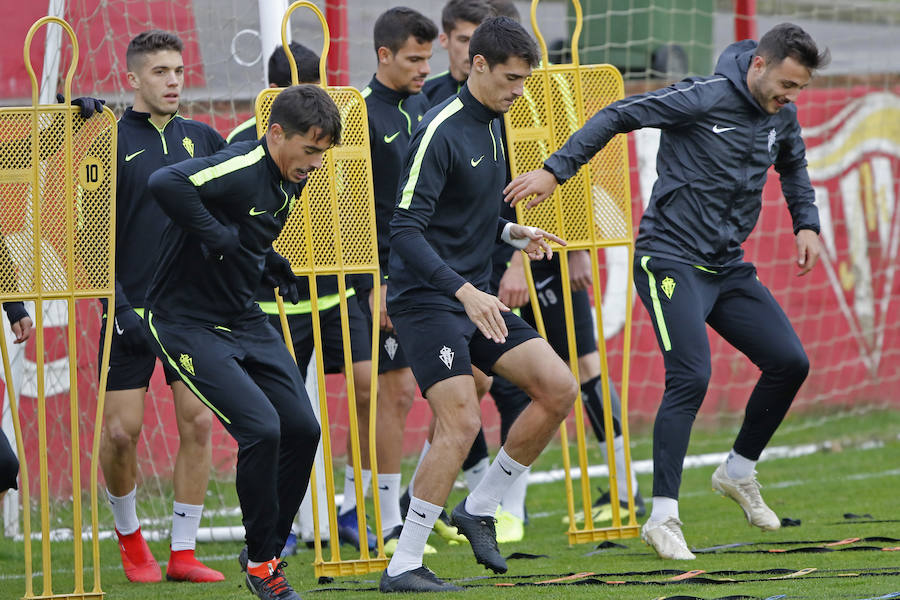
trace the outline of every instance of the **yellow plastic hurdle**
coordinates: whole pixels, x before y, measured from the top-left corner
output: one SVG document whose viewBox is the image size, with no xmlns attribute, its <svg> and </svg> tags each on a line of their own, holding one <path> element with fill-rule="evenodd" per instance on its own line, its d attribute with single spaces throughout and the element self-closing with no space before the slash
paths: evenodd
<svg viewBox="0 0 900 600">
<path fill-rule="evenodd" d="M 292 210 L 284 228 L 274 245 L 275 249 L 289 260 L 296 275 L 308 277 L 310 292 L 314 341 L 317 355 L 322 356 L 321 324 L 318 315 L 316 275 L 338 275 L 350 433 L 360 539 L 366 540 L 366 517 L 362 486 L 360 449 L 349 335 L 345 275 L 366 274 L 379 281 L 379 271 L 372 176 L 366 105 L 361 93 L 353 87 L 327 85 L 325 66 L 330 43 L 328 24 L 320 10 L 311 2 L 299 1 L 290 5 L 282 20 L 282 45 L 290 62 L 293 82 L 298 83 L 296 63 L 289 49 L 286 32 L 291 13 L 301 7 L 311 9 L 320 21 L 324 36 L 320 62 L 320 82 L 340 110 L 343 125 L 342 144 L 325 153 L 322 167 L 311 175 L 300 198 L 299 210 Z M 312 508 L 315 536 L 315 554 L 314 567 L 316 576 L 334 576 L 366 573 L 385 569 L 389 560 L 385 556 L 381 532 L 375 437 L 378 346 L 378 322 L 373 318 L 372 333 L 372 361 L 369 420 L 369 449 L 377 541 L 377 557 L 370 556 L 367 544 L 361 542 L 359 559 L 342 559 L 337 529 L 337 512 L 334 502 L 335 490 L 324 371 L 322 361 L 317 362 L 317 372 L 330 535 L 330 561 L 323 558 L 318 518 L 318 502 L 314 468 L 311 475 Z M 270 88 L 262 91 L 256 99 L 257 135 L 262 136 L 267 131 L 272 102 L 282 89 Z M 276 293 L 284 334 L 289 350 L 294 353 L 281 297 Z M 380 286 L 373 287 L 375 307 L 379 305 Z"/>
<path fill-rule="evenodd" d="M 630 266 L 634 255 L 626 136 L 620 135 L 615 138 L 570 180 L 558 188 L 552 197 L 535 207 L 526 210 L 524 202 L 516 206 L 518 222 L 554 232 L 568 242 L 566 247 L 556 249 L 562 253 L 560 262 L 569 357 L 576 355 L 567 253 L 576 250 L 589 250 L 591 257 L 594 302 L 597 309 L 597 342 L 602 364 L 604 427 L 607 432 L 613 432 L 606 346 L 601 315 L 601 294 L 598 272 L 598 249 L 619 246 L 627 246 Z M 571 42 L 572 64 L 550 65 L 546 45 L 537 23 L 536 10 L 539 0 L 531 0 L 531 23 L 541 49 L 542 63 L 525 82 L 524 95 L 505 116 L 511 171 L 513 176 L 541 167 L 543 160 L 563 145 L 569 136 L 605 105 L 624 97 L 624 84 L 620 73 L 612 65 L 579 65 L 578 40 L 582 26 L 581 4 L 575 0 L 576 23 Z M 561 427 L 569 523 L 567 534 L 570 544 L 639 536 L 639 529 L 635 519 L 627 416 L 630 338 L 632 311 L 632 275 L 630 267 L 628 273 L 621 393 L 622 425 L 628 473 L 628 523 L 623 523 L 618 502 L 612 502 L 612 526 L 602 528 L 594 526 L 591 510 L 591 488 L 589 478 L 581 396 L 575 402 L 575 426 L 581 481 L 581 498 L 585 519 L 583 528 L 576 527 L 575 504 L 566 424 Z M 541 336 L 546 334 L 529 265 L 525 270 L 536 321 Z M 606 435 L 611 497 L 618 497 L 612 435 Z M 578 360 L 571 360 L 572 371 L 578 379 Z"/>
<path fill-rule="evenodd" d="M 0 300 L 35 300 L 34 316 L 37 372 L 37 402 L 41 528 L 43 588 L 40 594 L 33 593 L 31 502 L 29 486 L 29 466 L 11 376 L 5 336 L 0 328 L 0 345 L 20 464 L 24 538 L 25 598 L 102 599 L 100 584 L 97 490 L 99 444 L 112 328 L 107 328 L 104 342 L 90 460 L 90 492 L 93 589 L 85 592 L 82 530 L 81 451 L 78 390 L 76 300 L 90 298 L 107 299 L 109 312 L 114 310 L 114 267 L 116 163 L 116 119 L 109 108 L 85 121 L 70 104 L 72 80 L 78 60 L 78 42 L 69 23 L 54 17 L 43 17 L 30 28 L 24 44 L 24 60 L 32 85 L 32 107 L 0 109 L 0 230 L 8 260 L 0 273 Z M 68 593 L 54 594 L 52 580 L 49 481 L 47 447 L 47 412 L 44 390 L 45 362 L 43 300 L 66 300 L 68 309 L 68 356 L 70 379 L 70 442 L 72 465 L 72 524 L 74 555 L 74 589 Z M 32 39 L 43 24 L 58 24 L 68 33 L 72 46 L 72 60 L 65 79 L 64 104 L 38 105 L 38 83 L 29 58 Z"/>
</svg>

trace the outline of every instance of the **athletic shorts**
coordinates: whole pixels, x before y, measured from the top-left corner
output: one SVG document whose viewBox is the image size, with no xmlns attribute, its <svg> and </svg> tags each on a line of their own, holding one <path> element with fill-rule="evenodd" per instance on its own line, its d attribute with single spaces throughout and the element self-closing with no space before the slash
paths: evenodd
<svg viewBox="0 0 900 600">
<path fill-rule="evenodd" d="M 344 369 L 343 342 L 340 313 L 340 305 L 319 312 L 323 348 L 321 361 L 326 374 L 342 373 Z M 304 378 L 314 349 L 314 340 L 312 320 L 309 313 L 303 314 L 288 314 L 287 317 L 298 365 Z M 361 311 L 354 295 L 347 299 L 348 323 L 351 347 L 351 355 L 353 363 L 371 360 L 370 334 L 367 329 L 366 320 Z M 270 324 L 281 334 L 282 328 L 279 315 L 267 314 Z"/>
<path fill-rule="evenodd" d="M 427 390 L 436 383 L 457 375 L 472 375 L 472 364 L 490 376 L 494 365 L 503 354 L 530 339 L 539 337 L 535 330 L 514 313 L 502 313 L 508 330 L 506 342 L 500 344 L 484 337 L 465 313 L 439 309 L 412 310 L 401 311 L 391 317 L 407 355 L 414 375 L 423 394 L 427 396 Z"/>
<path fill-rule="evenodd" d="M 137 352 L 124 350 L 117 342 L 118 336 L 113 333 L 108 366 L 107 384 L 106 391 L 116 391 L 138 389 L 148 387 L 157 362 L 157 358 L 153 351 L 149 341 Z M 100 342 L 98 346 L 98 374 L 103 350 L 103 344 L 107 320 L 105 312 L 101 319 Z M 175 381 L 179 380 L 178 375 L 168 364 L 162 363 L 167 384 L 171 385 Z"/>
<path fill-rule="evenodd" d="M 379 374 L 410 367 L 401 346 L 396 331 L 389 332 L 379 329 L 379 347 L 378 370 Z M 369 293 L 367 289 L 365 293 L 357 294 L 360 311 L 365 317 L 367 326 L 366 333 L 371 332 L 372 322 L 372 315 L 369 303 Z"/>
<path fill-rule="evenodd" d="M 548 341 L 556 353 L 564 360 L 568 361 L 569 355 L 566 330 L 562 284 L 558 262 L 546 264 L 532 261 L 533 278 Z M 588 290 L 572 291 L 573 322 L 576 341 L 576 349 L 579 357 L 584 356 L 597 351 L 595 328 Z M 530 302 L 521 308 L 522 318 L 536 329 L 536 323 Z"/>
</svg>

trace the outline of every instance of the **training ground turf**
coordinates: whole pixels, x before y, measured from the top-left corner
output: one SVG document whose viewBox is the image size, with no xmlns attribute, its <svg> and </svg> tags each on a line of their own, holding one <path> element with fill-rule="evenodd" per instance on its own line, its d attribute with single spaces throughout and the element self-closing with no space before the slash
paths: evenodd
<svg viewBox="0 0 900 600">
<path fill-rule="evenodd" d="M 715 466 L 688 468 L 684 473 L 680 510 L 688 545 L 694 549 L 737 543 L 747 544 L 699 554 L 695 561 L 662 561 L 637 538 L 620 542 L 626 547 L 596 550 L 596 543 L 568 547 L 561 519 L 566 508 L 563 482 L 530 486 L 527 500 L 531 519 L 523 542 L 500 546 L 505 556 L 515 552 L 546 556 L 541 558 L 510 560 L 507 576 L 494 577 L 475 562 L 467 545 L 450 547 L 434 534 L 430 541 L 440 553 L 426 562 L 442 577 L 469 588 L 463 596 L 470 599 L 569 598 L 613 599 L 714 598 L 858 599 L 888 598 L 900 590 L 900 410 L 860 411 L 788 418 L 769 446 L 819 445 L 819 451 L 795 458 L 772 459 L 758 465 L 763 496 L 779 516 L 800 520 L 802 525 L 765 533 L 748 526 L 738 506 L 710 491 L 710 476 Z M 107 539 L 101 543 L 102 585 L 107 598 L 138 599 L 172 598 L 249 600 L 253 598 L 243 585 L 236 559 L 241 543 L 212 543 L 198 545 L 197 556 L 226 574 L 226 582 L 203 585 L 166 583 L 143 585 L 129 584 L 122 573 L 115 543 Z M 313 552 L 305 550 L 288 560 L 287 577 L 304 598 L 327 599 L 377 598 L 378 573 L 340 578 L 331 583 L 317 585 L 310 564 Z M 24 591 L 22 545 L 0 537 L 0 600 L 22 597 Z M 728 451 L 737 429 L 736 423 L 707 423 L 695 428 L 689 455 Z M 71 591 L 71 543 L 54 544 L 54 592 Z M 633 437 L 633 460 L 648 459 L 652 451 L 646 425 Z M 546 450 L 534 470 L 545 471 L 562 465 L 558 444 Z M 498 583 L 534 583 L 578 573 L 595 573 L 569 583 L 502 587 Z M 149 544 L 159 560 L 168 558 L 168 542 Z M 688 580 L 674 583 L 670 579 L 690 570 L 706 571 Z M 650 474 L 638 477 L 644 497 L 650 497 Z M 861 541 L 829 546 L 824 545 L 852 537 Z M 447 506 L 452 506 L 464 493 L 456 489 Z M 845 513 L 872 517 L 846 520 Z M 35 565 L 40 565 L 39 545 L 35 545 Z M 40 577 L 34 581 L 35 592 L 41 593 Z"/>
</svg>

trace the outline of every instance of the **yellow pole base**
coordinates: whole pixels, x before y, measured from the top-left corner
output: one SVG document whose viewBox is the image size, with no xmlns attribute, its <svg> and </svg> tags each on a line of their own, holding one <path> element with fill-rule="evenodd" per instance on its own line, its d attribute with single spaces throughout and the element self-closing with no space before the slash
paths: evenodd
<svg viewBox="0 0 900 600">
<path fill-rule="evenodd" d="M 639 537 L 641 528 L 637 525 L 624 525 L 620 527 L 599 528 L 571 531 L 568 532 L 568 540 L 570 545 L 615 539 L 626 539 Z"/>
<path fill-rule="evenodd" d="M 82 592 L 80 593 L 65 593 L 46 595 L 36 595 L 24 596 L 22 600 L 102 600 L 104 597 L 104 592 Z"/>
<path fill-rule="evenodd" d="M 316 577 L 327 576 L 332 576 L 359 575 L 383 570 L 387 568 L 389 562 L 389 558 L 373 558 L 369 559 L 344 560 L 329 562 L 323 562 L 314 564 L 314 570 Z"/>
</svg>

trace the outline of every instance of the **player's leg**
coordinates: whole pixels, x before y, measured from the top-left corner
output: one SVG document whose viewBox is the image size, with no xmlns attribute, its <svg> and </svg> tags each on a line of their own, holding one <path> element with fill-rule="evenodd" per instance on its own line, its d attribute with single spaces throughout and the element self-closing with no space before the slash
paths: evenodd
<svg viewBox="0 0 900 600">
<path fill-rule="evenodd" d="M 809 361 L 799 339 L 786 315 L 768 290 L 756 277 L 756 272 L 752 265 L 746 264 L 730 269 L 724 276 L 723 290 L 707 321 L 725 339 L 749 358 L 762 372 L 748 401 L 742 426 L 729 457 L 713 474 L 713 488 L 738 502 L 750 523 L 766 530 L 779 529 L 780 521 L 762 499 L 755 476 L 756 461 L 786 414 L 797 392 L 808 374 Z"/>
<path fill-rule="evenodd" d="M 160 569 L 142 535 L 136 509 L 137 477 L 137 445 L 141 432 L 144 415 L 144 399 L 156 360 L 149 347 L 128 353 L 119 343 L 119 336 L 113 335 L 110 351 L 99 458 L 107 490 L 107 498 L 113 513 L 123 567 L 127 578 L 133 582 L 156 582 L 161 580 Z M 104 317 L 99 339 L 104 340 L 106 321 Z"/>
<path fill-rule="evenodd" d="M 167 374 L 172 390 L 180 443 L 174 466 L 174 491 L 173 518 L 171 538 L 171 552 L 166 573 L 167 579 L 177 581 L 207 582 L 224 580 L 223 574 L 204 565 L 194 557 L 196 539 L 209 479 L 212 452 L 211 437 L 213 418 L 212 412 L 179 380 L 173 378 L 178 376 L 168 368 Z"/>
<path fill-rule="evenodd" d="M 664 558 L 693 559 L 682 534 L 678 510 L 678 499 L 683 463 L 687 450 L 692 424 L 705 395 L 711 371 L 709 346 L 705 320 L 714 303 L 719 284 L 714 275 L 703 272 L 690 265 L 637 255 L 634 266 L 635 287 L 650 316 L 664 360 L 666 388 L 655 421 L 653 447 L 654 473 L 652 512 L 642 531 L 642 537 Z"/>
<path fill-rule="evenodd" d="M 516 481 L 505 490 L 501 499 L 501 507 L 497 514 L 497 522 L 496 526 L 498 543 L 516 542 L 523 540 L 526 517 L 525 503 L 530 469 L 524 472 Z M 500 416 L 500 444 L 505 444 L 509 431 L 517 418 L 530 402 L 528 396 L 519 388 L 499 375 L 494 375 L 490 392 Z"/>
<path fill-rule="evenodd" d="M 577 384 L 567 366 L 535 331 L 516 315 L 504 313 L 508 334 L 505 344 L 496 344 L 476 334 L 470 345 L 473 363 L 483 369 L 489 369 L 520 387 L 532 400 L 512 425 L 506 440 L 478 487 L 452 511 L 451 520 L 469 540 L 477 560 L 496 572 L 504 572 L 507 565 L 497 549 L 493 518 L 505 490 L 523 474 L 551 439 L 559 425 L 571 409 L 577 394 Z"/>
<path fill-rule="evenodd" d="M 0 502 L 2 502 L 6 494 L 9 489 L 17 489 L 17 478 L 19 470 L 19 464 L 16 456 L 13 451 L 9 441 L 4 433 L 0 430 Z"/>
</svg>

